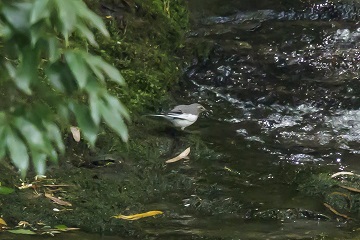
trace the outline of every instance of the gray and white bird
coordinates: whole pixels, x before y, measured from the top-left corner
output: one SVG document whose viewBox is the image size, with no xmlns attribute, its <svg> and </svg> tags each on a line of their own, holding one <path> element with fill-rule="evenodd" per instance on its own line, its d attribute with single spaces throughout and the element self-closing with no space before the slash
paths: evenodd
<svg viewBox="0 0 360 240">
<path fill-rule="evenodd" d="M 179 105 L 175 107 L 170 111 L 166 113 L 162 114 L 149 115 L 149 116 L 162 117 L 166 119 L 172 123 L 175 127 L 179 127 L 183 130 L 187 127 L 191 125 L 196 122 L 201 112 L 206 111 L 206 110 L 202 105 L 197 103 L 192 103 L 194 104 L 186 105 Z"/>
</svg>

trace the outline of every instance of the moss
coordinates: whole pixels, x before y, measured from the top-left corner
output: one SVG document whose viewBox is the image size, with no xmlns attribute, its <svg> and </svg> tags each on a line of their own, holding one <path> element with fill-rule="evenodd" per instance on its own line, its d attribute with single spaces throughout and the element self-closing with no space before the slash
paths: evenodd
<svg viewBox="0 0 360 240">
<path fill-rule="evenodd" d="M 117 96 L 133 111 L 137 111 L 150 106 L 158 105 L 165 101 L 170 99 L 170 92 L 175 89 L 176 84 L 180 77 L 181 71 L 180 67 L 181 61 L 177 56 L 178 50 L 182 47 L 185 33 L 188 27 L 188 14 L 184 0 L 170 1 L 164 0 L 130 1 L 117 1 L 107 0 L 99 2 L 99 1 L 87 0 L 88 6 L 107 18 L 104 18 L 108 27 L 111 37 L 106 39 L 98 34 L 97 38 L 100 48 L 90 48 L 90 50 L 100 55 L 106 60 L 118 68 L 123 75 L 127 83 L 127 87 L 123 88 L 110 84 L 109 89 Z"/>
<path fill-rule="evenodd" d="M 151 218 L 145 219 L 139 223 L 130 223 L 110 217 L 117 214 L 130 214 L 153 210 L 162 210 L 167 214 L 167 208 L 158 209 L 151 204 L 165 202 L 179 202 L 179 193 L 191 195 L 195 191 L 194 178 L 165 164 L 166 155 L 172 155 L 179 152 L 184 146 L 189 144 L 185 138 L 180 138 L 179 142 L 174 143 L 174 139 L 166 135 L 156 137 L 146 134 L 141 138 L 133 139 L 127 146 L 114 144 L 114 149 L 111 153 L 118 154 L 113 163 L 105 166 L 99 167 L 94 166 L 85 168 L 78 168 L 70 164 L 62 162 L 60 166 L 52 169 L 47 175 L 49 180 L 36 183 L 38 195 L 31 188 L 17 191 L 13 194 L 0 196 L 0 211 L 3 217 L 12 226 L 16 225 L 19 219 L 35 224 L 40 221 L 50 226 L 61 224 L 73 227 L 80 227 L 83 231 L 94 232 L 120 233 L 129 236 L 141 237 L 144 232 L 142 228 L 160 219 Z M 43 184 L 64 184 L 69 186 L 54 191 L 55 196 L 72 203 L 72 207 L 65 207 L 69 209 L 53 203 L 42 195 L 46 188 Z M 64 210 L 59 212 L 52 211 L 54 207 Z M 14 178 L 12 183 L 7 182 L 9 186 L 18 182 Z M 99 140 L 106 140 L 106 136 L 102 136 Z M 163 146 L 163 151 L 159 151 L 159 145 Z M 90 156 L 86 156 L 87 162 Z M 16 173 L 11 174 L 16 177 Z"/>
<path fill-rule="evenodd" d="M 308 176 L 304 181 L 303 183 L 299 185 L 299 190 L 310 196 L 323 196 L 330 192 L 332 188 L 332 187 L 336 185 L 336 181 L 330 178 L 330 175 L 326 173 L 322 173 L 317 175 L 316 174 Z"/>
<path fill-rule="evenodd" d="M 123 88 L 109 82 L 108 89 L 132 110 L 132 122 L 129 128 L 130 140 L 126 145 L 107 128 L 99 136 L 96 149 L 90 150 L 85 143 L 74 143 L 70 137 L 67 143 L 67 154 L 60 162 L 60 166 L 51 169 L 47 174 L 52 184 L 72 184 L 55 195 L 73 204 L 71 211 L 53 212 L 54 207 L 61 208 L 42 195 L 36 196 L 31 188 L 21 191 L 17 190 L 15 194 L 0 197 L 0 211 L 4 220 L 13 219 L 10 225 L 15 226 L 20 219 L 32 223 L 43 222 L 51 226 L 62 224 L 72 227 L 79 227 L 83 230 L 93 232 L 114 232 L 140 237 L 144 233 L 143 226 L 159 219 L 148 218 L 143 221 L 130 223 L 110 218 L 117 213 L 129 214 L 153 210 L 151 203 L 172 202 L 180 202 L 179 193 L 190 195 L 195 192 L 194 179 L 175 167 L 166 165 L 164 161 L 189 146 L 193 147 L 192 159 L 196 161 L 219 156 L 209 149 L 196 137 L 189 138 L 185 132 L 168 132 L 166 126 L 158 126 L 151 121 L 138 115 L 145 108 L 153 108 L 170 99 L 170 95 L 181 75 L 181 60 L 177 55 L 182 48 L 184 36 L 188 23 L 188 16 L 185 5 L 185 0 L 148 0 L 140 1 L 128 0 L 124 1 L 106 0 L 101 1 L 87 0 L 88 5 L 99 13 L 110 18 L 104 18 L 112 37 L 107 38 L 97 35 L 98 49 L 88 46 L 89 50 L 100 55 L 119 69 L 127 82 L 127 87 Z M 102 154 L 111 154 L 114 158 L 109 164 L 100 167 L 94 164 L 93 158 Z M 14 171 L 11 176 L 6 176 L 7 181 L 0 179 L 7 186 L 18 184 L 17 176 Z M 76 47 L 85 44 L 83 39 L 74 36 L 71 44 Z M 38 192 L 43 193 L 45 189 L 41 186 Z M 5 207 L 17 202 L 15 207 Z M 220 202 L 216 200 L 208 206 Z M 0 167 L 0 177 L 3 174 Z M 28 210 L 23 212 L 23 206 Z"/>
<path fill-rule="evenodd" d="M 183 50 L 183 54 L 186 58 L 187 63 L 193 60 L 190 58 L 196 58 L 200 63 L 209 59 L 211 54 L 214 50 L 215 46 L 215 42 L 213 40 L 204 38 L 200 39 L 195 39 L 189 38 L 186 42 L 185 46 Z"/>
<path fill-rule="evenodd" d="M 360 191 L 359 176 L 346 176 L 346 175 L 335 178 L 331 178 L 331 174 L 325 173 L 319 174 L 313 174 L 301 184 L 299 186 L 299 190 L 309 195 L 323 198 L 323 202 L 329 206 L 336 211 L 349 217 L 356 219 L 360 219 L 360 197 L 358 192 Z"/>
</svg>

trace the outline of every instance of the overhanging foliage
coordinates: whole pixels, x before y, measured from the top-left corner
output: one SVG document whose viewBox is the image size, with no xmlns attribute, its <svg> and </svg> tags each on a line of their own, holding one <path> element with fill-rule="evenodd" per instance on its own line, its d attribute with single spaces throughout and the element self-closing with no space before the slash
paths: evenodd
<svg viewBox="0 0 360 240">
<path fill-rule="evenodd" d="M 64 152 L 64 145 L 59 126 L 66 126 L 70 123 L 74 124 L 71 117 L 75 115 L 76 123 L 80 128 L 84 137 L 91 145 L 95 144 L 99 128 L 102 120 L 120 136 L 126 142 L 128 134 L 124 119 L 129 119 L 128 112 L 118 99 L 108 92 L 106 86 L 106 80 L 110 80 L 120 85 L 125 85 L 124 80 L 118 70 L 98 56 L 94 56 L 86 51 L 86 46 L 75 49 L 69 48 L 69 37 L 75 34 L 84 38 L 93 46 L 97 45 L 92 29 L 96 30 L 108 37 L 108 32 L 101 18 L 90 10 L 81 0 L 2 0 L 0 4 L 0 92 L 2 100 L 0 104 L 0 158 L 4 158 L 8 154 L 16 167 L 21 171 L 22 175 L 26 173 L 31 159 L 38 174 L 44 174 L 46 159 L 57 160 L 58 153 Z"/>
</svg>

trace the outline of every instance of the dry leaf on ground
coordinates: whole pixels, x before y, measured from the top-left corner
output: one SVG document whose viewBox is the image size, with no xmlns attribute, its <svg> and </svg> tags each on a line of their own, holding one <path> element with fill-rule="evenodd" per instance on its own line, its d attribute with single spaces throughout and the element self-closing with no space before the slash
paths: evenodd
<svg viewBox="0 0 360 240">
<path fill-rule="evenodd" d="M 333 192 L 329 194 L 332 195 L 339 195 L 344 197 L 348 199 L 350 199 L 350 196 L 347 194 L 340 192 Z"/>
<path fill-rule="evenodd" d="M 351 218 L 344 214 L 342 214 L 340 213 L 328 204 L 327 203 L 323 203 L 325 207 L 326 207 L 332 212 L 337 215 L 346 219 L 351 219 Z"/>
<path fill-rule="evenodd" d="M 77 127 L 71 126 L 70 128 L 73 138 L 76 142 L 80 142 L 81 135 L 80 134 L 80 129 Z"/>
<path fill-rule="evenodd" d="M 22 183 L 21 186 L 18 187 L 18 189 L 19 189 L 22 190 L 20 189 L 34 188 L 34 185 L 32 183 L 28 184 L 26 183 Z"/>
<path fill-rule="evenodd" d="M 45 184 L 41 186 L 48 187 L 71 187 L 75 185 L 61 184 L 56 184 L 58 185 L 54 184 Z"/>
<path fill-rule="evenodd" d="M 360 175 L 352 173 L 353 172 L 349 172 L 341 171 L 343 172 L 338 172 L 332 175 L 331 174 L 331 178 L 332 178 L 342 175 L 348 175 L 360 177 Z"/>
<path fill-rule="evenodd" d="M 5 219 L 4 221 L 1 217 L 0 220 L 0 227 L 3 226 L 7 226 L 7 223 L 5 221 Z"/>
<path fill-rule="evenodd" d="M 341 185 L 338 186 L 345 189 L 346 189 L 350 191 L 351 191 L 355 192 L 360 193 L 360 189 L 355 188 Z"/>
<path fill-rule="evenodd" d="M 18 226 L 23 228 L 28 227 L 29 227 L 32 225 L 28 222 L 24 221 L 20 221 L 18 224 Z"/>
<path fill-rule="evenodd" d="M 118 214 L 120 215 L 112 216 L 114 218 L 127 220 L 134 221 L 132 220 L 137 220 L 142 218 L 149 217 L 161 214 L 163 214 L 163 212 L 161 211 L 148 211 L 148 212 L 137 214 L 131 215 L 127 215 L 129 216 Z"/>
<path fill-rule="evenodd" d="M 52 196 L 51 194 L 45 193 L 45 197 L 46 197 L 50 199 L 55 203 L 63 206 L 72 206 L 72 204 L 66 201 L 64 201 L 58 198 Z"/>
<path fill-rule="evenodd" d="M 190 147 L 189 147 L 177 156 L 173 158 L 166 161 L 166 163 L 172 163 L 180 160 L 185 158 L 189 155 L 190 151 Z"/>
</svg>

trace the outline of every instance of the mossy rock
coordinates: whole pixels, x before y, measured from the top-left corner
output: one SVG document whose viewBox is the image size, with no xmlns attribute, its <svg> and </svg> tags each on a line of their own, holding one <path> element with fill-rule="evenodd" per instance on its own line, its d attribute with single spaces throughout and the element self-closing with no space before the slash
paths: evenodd
<svg viewBox="0 0 360 240">
<path fill-rule="evenodd" d="M 103 16 L 110 32 L 111 37 L 107 39 L 97 34 L 97 40 L 100 48 L 90 48 L 90 50 L 101 56 L 120 70 L 127 83 L 127 87 L 123 88 L 111 84 L 107 87 L 115 95 L 126 105 L 133 111 L 141 111 L 163 103 L 171 98 L 171 91 L 176 90 L 177 83 L 181 75 L 181 60 L 178 56 L 179 51 L 183 45 L 185 33 L 188 27 L 188 14 L 185 2 L 184 0 L 169 1 L 157 0 L 136 1 L 132 0 L 117 1 L 109 0 L 99 1 L 87 0 L 88 6 L 98 13 Z M 84 44 L 79 40 L 73 44 Z"/>
</svg>

